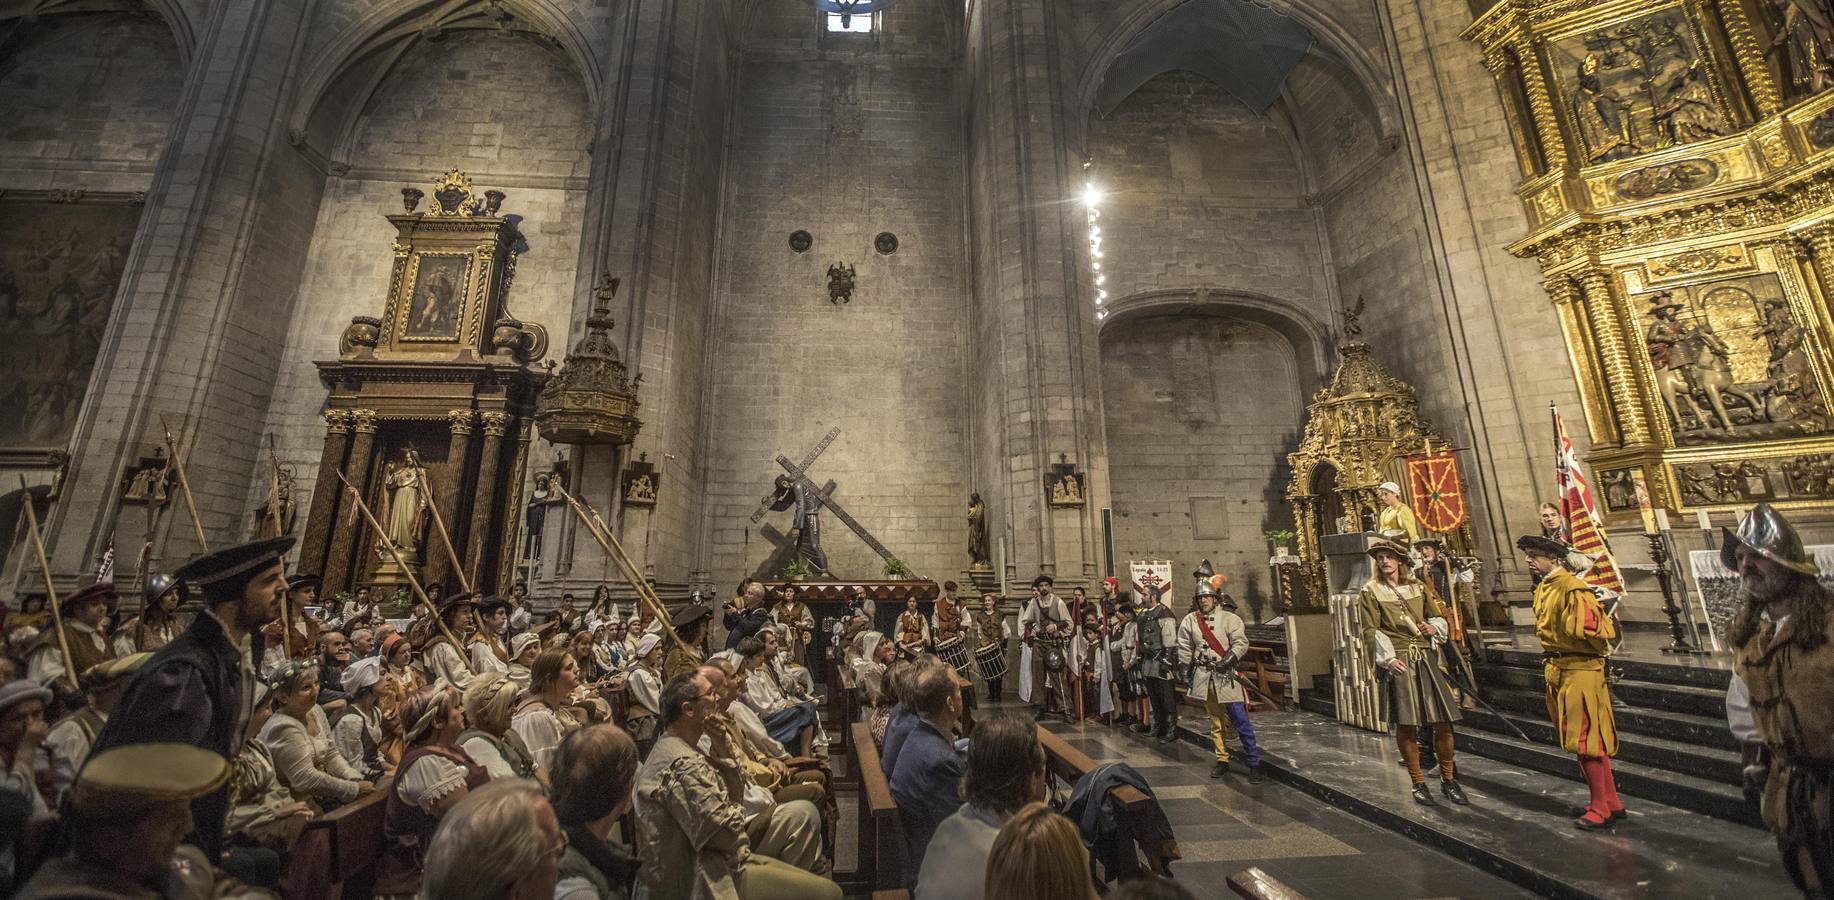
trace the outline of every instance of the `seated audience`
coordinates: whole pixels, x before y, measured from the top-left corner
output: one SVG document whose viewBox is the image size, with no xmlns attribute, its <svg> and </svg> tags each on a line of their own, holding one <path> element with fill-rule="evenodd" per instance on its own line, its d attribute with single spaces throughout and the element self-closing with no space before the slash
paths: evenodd
<svg viewBox="0 0 1834 900">
<path fill-rule="evenodd" d="M 892 721 L 903 718 L 895 686 L 908 680 L 914 672 L 914 663 L 907 660 L 897 660 L 887 665 L 884 677 L 884 686 L 876 706 L 868 721 L 870 734 L 873 739 L 876 751 L 883 757 Z"/>
<path fill-rule="evenodd" d="M 918 678 L 925 671 L 942 663 L 935 657 L 927 654 L 911 660 L 901 660 L 909 665 L 894 672 L 888 670 L 888 687 L 896 704 L 893 708 L 880 757 L 882 770 L 889 775 L 895 768 L 897 758 L 905 742 L 920 717 L 912 698 Z"/>
<path fill-rule="evenodd" d="M 858 650 L 853 663 L 854 678 L 866 704 L 875 708 L 881 706 L 886 692 L 885 679 L 887 668 L 897 659 L 897 649 L 895 643 L 887 641 L 882 633 L 875 631 L 862 633 L 858 640 Z"/>
<path fill-rule="evenodd" d="M 234 762 L 231 778 L 230 805 L 226 822 L 226 832 L 232 844 L 252 845 L 283 853 L 289 850 L 314 814 L 311 805 L 295 799 L 279 780 L 273 760 L 266 746 L 257 737 L 274 712 L 266 685 L 256 681 L 246 739 Z"/>
<path fill-rule="evenodd" d="M 342 685 L 348 701 L 332 725 L 333 744 L 350 767 L 362 773 L 365 779 L 374 782 L 393 771 L 393 764 L 384 758 L 380 749 L 384 738 L 380 688 L 382 677 L 382 662 L 376 656 L 357 660 L 345 668 L 342 677 Z"/>
<path fill-rule="evenodd" d="M 373 657 L 377 648 L 377 640 L 374 630 L 367 627 L 359 627 L 351 630 L 349 637 L 352 659 L 363 659 Z"/>
<path fill-rule="evenodd" d="M 733 798 L 743 793 L 743 776 L 723 733 L 708 728 L 709 720 L 717 714 L 718 692 L 695 670 L 669 680 L 661 694 L 660 738 L 638 773 L 636 790 L 637 826 L 645 887 L 653 900 L 685 900 L 704 897 L 776 897 L 841 898 L 840 889 L 833 882 L 754 851 L 743 810 Z M 767 822 L 757 847 L 794 851 L 819 861 L 819 852 L 810 852 L 807 839 Z M 711 753 L 703 754 L 696 746 L 708 735 Z"/>
<path fill-rule="evenodd" d="M 392 633 L 381 639 L 381 657 L 384 661 L 386 673 L 399 689 L 400 696 L 404 698 L 418 692 L 427 682 L 419 668 L 414 665 L 414 652 L 411 642 L 404 636 L 398 633 Z"/>
<path fill-rule="evenodd" d="M 352 661 L 352 653 L 348 637 L 340 631 L 328 629 L 319 635 L 319 658 L 318 662 L 320 689 L 318 703 L 324 707 L 328 716 L 341 713 L 342 705 L 348 698 L 342 687 L 343 669 Z"/>
<path fill-rule="evenodd" d="M 98 752 L 82 770 L 65 805 L 68 852 L 41 865 L 15 897 L 19 900 L 48 900 L 52 898 L 127 898 L 210 897 L 213 893 L 213 870 L 200 850 L 180 844 L 193 828 L 190 801 L 220 787 L 229 776 L 229 761 L 211 751 L 175 742 L 120 745 Z"/>
<path fill-rule="evenodd" d="M 507 671 L 511 656 L 503 636 L 508 626 L 510 603 L 501 597 L 491 596 L 481 601 L 476 617 L 478 628 L 470 639 L 469 656 L 471 670 L 478 677 L 488 673 Z"/>
<path fill-rule="evenodd" d="M 425 628 L 429 636 L 419 649 L 419 662 L 430 683 L 444 682 L 462 691 L 474 674 L 466 661 L 465 651 L 453 643 L 462 640 L 472 612 L 477 606 L 475 593 L 460 593 L 446 600 L 437 607 L 439 620 L 445 627 L 439 628 L 430 617 Z M 410 635 L 415 633 L 414 626 L 410 626 Z"/>
<path fill-rule="evenodd" d="M 1075 823 L 1052 810 L 1047 803 L 1037 802 L 1025 806 L 1002 826 L 990 852 L 983 893 L 985 900 L 1096 900 L 1097 896 L 1090 869 L 1089 858 Z"/>
<path fill-rule="evenodd" d="M 962 786 L 963 805 L 938 826 L 924 854 L 914 892 L 915 900 L 981 900 L 988 858 L 1000 827 L 1023 807 L 1046 798 L 1046 759 L 1032 718 L 1009 712 L 998 712 L 980 719 L 967 751 Z"/>
<path fill-rule="evenodd" d="M 925 852 L 937 827 L 959 808 L 963 761 L 954 746 L 954 730 L 962 711 L 960 686 L 954 671 L 946 665 L 933 665 L 922 668 L 907 699 L 919 715 L 887 776 L 891 793 L 897 806 L 906 842 L 906 885 L 914 884 Z"/>
<path fill-rule="evenodd" d="M 748 638 L 739 642 L 737 651 L 741 658 L 741 668 L 754 677 L 750 678 L 745 699 L 764 721 L 770 736 L 786 746 L 795 746 L 799 755 L 808 756 L 813 743 L 814 727 L 818 718 L 818 711 L 813 701 L 797 701 L 786 695 L 778 677 L 770 667 L 766 643 L 755 638 Z"/>
<path fill-rule="evenodd" d="M 0 790 L 10 790 L 25 798 L 33 815 L 46 815 L 57 798 L 45 796 L 44 791 L 51 787 L 50 770 L 41 770 L 41 750 L 49 731 L 44 712 L 51 699 L 51 692 L 31 680 L 16 680 L 0 686 L 0 762 L 6 767 L 0 773 Z"/>
<path fill-rule="evenodd" d="M 441 900 L 549 900 L 554 897 L 558 873 L 557 864 L 568 845 L 551 807 L 538 784 L 520 778 L 489 782 L 457 803 L 440 823 L 431 840 L 425 863 L 425 884 L 420 897 Z"/>
<path fill-rule="evenodd" d="M 298 798 L 312 800 L 325 809 L 336 807 L 374 789 L 374 784 L 346 762 L 333 744 L 331 730 L 323 711 L 317 704 L 319 690 L 317 665 L 307 660 L 291 660 L 280 665 L 272 679 L 275 712 L 258 736 L 272 756 L 281 782 Z"/>
<path fill-rule="evenodd" d="M 112 660 L 92 666 L 81 674 L 80 683 L 88 700 L 87 705 L 64 717 L 51 727 L 43 745 L 50 755 L 49 762 L 57 778 L 57 792 L 60 796 L 70 786 L 89 755 L 95 740 L 118 703 L 132 677 L 153 655 L 149 652 L 132 652 Z"/>
<path fill-rule="evenodd" d="M 748 779 L 740 802 L 750 817 L 747 828 L 755 826 L 757 817 L 774 815 L 805 816 L 807 811 L 800 806 L 785 806 L 803 800 L 821 814 L 817 823 L 821 828 L 822 848 L 832 847 L 835 816 L 829 793 L 822 783 L 824 774 L 819 771 L 799 771 L 793 774 L 787 765 L 756 746 L 728 714 L 742 684 L 728 679 L 725 667 L 730 662 L 722 661 L 701 667 L 700 672 L 718 694 L 718 714 L 709 720 L 709 729 L 723 732 L 737 762 Z M 697 749 L 709 752 L 711 738 L 706 736 Z M 774 853 L 787 862 L 801 865 L 797 861 Z"/>
<path fill-rule="evenodd" d="M 441 819 L 470 792 L 488 782 L 488 774 L 456 746 L 465 724 L 461 693 L 448 685 L 427 686 L 405 700 L 400 711 L 406 747 L 393 788 L 388 792 L 384 821 L 386 848 L 376 867 L 375 892 L 380 897 L 413 897 L 422 882 L 421 856 Z"/>
<path fill-rule="evenodd" d="M 629 702 L 626 714 L 629 733 L 637 743 L 640 754 L 645 754 L 654 743 L 658 732 L 659 701 L 661 688 L 660 669 L 663 656 L 661 636 L 654 634 L 645 634 L 637 642 L 633 650 L 634 663 L 627 672 L 627 691 Z"/>
<path fill-rule="evenodd" d="M 557 750 L 552 778 L 552 804 L 568 845 L 560 861 L 554 900 L 626 900 L 632 895 L 640 862 L 632 851 L 612 839 L 613 824 L 631 808 L 633 784 L 639 760 L 634 742 L 626 732 L 610 724 L 589 726 L 568 736 Z"/>
<path fill-rule="evenodd" d="M 546 770 L 551 766 L 553 753 L 566 735 L 578 729 L 581 723 L 571 707 L 572 696 L 579 683 L 577 661 L 566 650 L 545 650 L 537 659 L 531 671 L 531 683 L 528 695 L 517 708 L 510 727 L 518 735 L 538 766 Z"/>
<path fill-rule="evenodd" d="M 464 709 L 471 728 L 460 735 L 459 745 L 466 755 L 484 768 L 491 778 L 533 778 L 547 785 L 548 777 L 511 726 L 518 690 L 504 672 L 489 672 L 478 676 L 464 692 Z"/>
<path fill-rule="evenodd" d="M 510 661 L 507 667 L 507 675 L 510 681 L 515 684 L 520 691 L 527 691 L 532 677 L 531 667 L 542 650 L 540 634 L 528 631 L 524 631 L 515 635 L 510 642 Z"/>
</svg>

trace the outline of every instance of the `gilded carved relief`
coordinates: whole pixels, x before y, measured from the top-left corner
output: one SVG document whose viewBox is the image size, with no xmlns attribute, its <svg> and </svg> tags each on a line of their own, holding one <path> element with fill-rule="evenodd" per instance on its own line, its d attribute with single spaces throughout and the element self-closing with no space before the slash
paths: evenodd
<svg viewBox="0 0 1834 900">
<path fill-rule="evenodd" d="M 1722 135 L 1727 131 L 1723 114 L 1708 86 L 1706 73 L 1680 8 L 1672 8 L 1549 42 L 1547 46 L 1588 163 L 1607 162 Z"/>
<path fill-rule="evenodd" d="M 1775 273 L 1760 273 L 1701 285 L 1682 286 L 1642 295 L 1643 342 L 1677 445 L 1815 434 L 1828 431 L 1826 404 L 1803 347 L 1804 335 Z"/>
<path fill-rule="evenodd" d="M 1677 464 L 1674 468 L 1676 483 L 1684 501 L 1691 505 L 1747 505 L 1756 501 L 1825 500 L 1834 499 L 1834 454 L 1820 453 L 1774 459 L 1768 459 Z"/>
</svg>

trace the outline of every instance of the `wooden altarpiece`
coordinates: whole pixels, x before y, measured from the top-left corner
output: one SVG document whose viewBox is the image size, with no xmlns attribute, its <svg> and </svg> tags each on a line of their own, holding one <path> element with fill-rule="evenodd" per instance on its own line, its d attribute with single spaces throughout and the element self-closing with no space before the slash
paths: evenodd
<svg viewBox="0 0 1834 900">
<path fill-rule="evenodd" d="M 396 229 L 392 270 L 380 317 L 355 316 L 341 336 L 338 359 L 315 362 L 329 394 L 325 414 L 327 431 L 301 551 L 300 571 L 323 573 L 325 594 L 368 583 L 384 588 L 405 584 L 405 575 L 354 511 L 338 475 L 355 485 L 384 522 L 405 521 L 399 545 L 423 582 L 456 588 L 461 568 L 477 591 L 502 592 L 512 572 L 523 471 L 535 402 L 548 374 L 529 365 L 546 354 L 546 328 L 514 318 L 506 304 L 522 239 L 514 217 L 499 214 L 505 195 L 493 190 L 476 194 L 469 179 L 454 169 L 432 185 L 430 207 L 420 212 L 421 189 L 403 189 L 405 213 L 387 216 Z M 425 469 L 429 500 L 436 504 L 458 560 L 447 554 L 432 516 L 418 505 L 422 498 L 399 490 L 409 450 Z M 396 496 L 410 504 L 406 521 L 390 505 Z"/>
</svg>

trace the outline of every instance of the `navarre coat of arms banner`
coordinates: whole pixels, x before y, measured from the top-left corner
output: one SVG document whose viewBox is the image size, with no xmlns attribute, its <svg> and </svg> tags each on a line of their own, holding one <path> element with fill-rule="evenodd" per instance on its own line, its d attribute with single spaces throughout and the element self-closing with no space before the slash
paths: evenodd
<svg viewBox="0 0 1834 900">
<path fill-rule="evenodd" d="M 1467 522 L 1468 512 L 1462 479 L 1455 453 L 1447 450 L 1407 457 L 1406 462 L 1412 505 L 1420 523 L 1427 531 L 1449 533 Z"/>
</svg>

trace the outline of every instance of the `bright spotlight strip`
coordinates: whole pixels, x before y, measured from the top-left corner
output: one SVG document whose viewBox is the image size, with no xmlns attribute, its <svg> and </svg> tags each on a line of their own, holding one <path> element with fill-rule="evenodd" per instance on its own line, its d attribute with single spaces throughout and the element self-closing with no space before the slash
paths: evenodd
<svg viewBox="0 0 1834 900">
<path fill-rule="evenodd" d="M 1097 320 L 1105 319 L 1108 311 L 1102 307 L 1109 296 L 1105 288 L 1106 277 L 1103 271 L 1102 231 L 1099 223 L 1101 216 L 1100 204 L 1104 198 L 1101 190 L 1092 181 L 1085 186 L 1082 200 L 1086 210 L 1093 282 L 1096 289 L 1095 298 Z"/>
</svg>

